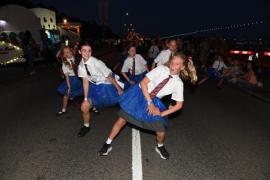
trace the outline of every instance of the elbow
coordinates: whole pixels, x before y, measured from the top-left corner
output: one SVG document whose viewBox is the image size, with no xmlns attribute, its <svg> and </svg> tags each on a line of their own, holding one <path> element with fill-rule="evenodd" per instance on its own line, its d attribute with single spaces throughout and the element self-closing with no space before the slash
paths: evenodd
<svg viewBox="0 0 270 180">
<path fill-rule="evenodd" d="M 145 86 L 146 84 L 145 80 L 146 82 L 146 78 L 144 78 L 140 83 L 141 87 Z"/>
<path fill-rule="evenodd" d="M 178 102 L 175 106 L 175 110 L 178 111 L 182 109 L 183 107 L 183 103 L 182 102 Z"/>
<path fill-rule="evenodd" d="M 112 74 L 108 74 L 110 75 L 107 77 L 108 80 L 112 82 L 113 80 Z"/>
</svg>

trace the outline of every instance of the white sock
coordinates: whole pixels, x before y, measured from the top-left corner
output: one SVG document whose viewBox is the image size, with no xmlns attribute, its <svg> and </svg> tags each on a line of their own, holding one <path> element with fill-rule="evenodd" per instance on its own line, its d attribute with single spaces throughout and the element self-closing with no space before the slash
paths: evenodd
<svg viewBox="0 0 270 180">
<path fill-rule="evenodd" d="M 90 127 L 90 124 L 88 123 L 84 123 L 85 128 L 86 127 Z"/>
<path fill-rule="evenodd" d="M 106 144 L 111 144 L 112 142 L 112 140 L 108 138 L 106 142 Z"/>
<path fill-rule="evenodd" d="M 66 109 L 64 108 L 63 107 L 62 112 L 66 112 Z"/>
<path fill-rule="evenodd" d="M 157 144 L 158 147 L 160 147 L 164 146 L 164 144 Z"/>
</svg>

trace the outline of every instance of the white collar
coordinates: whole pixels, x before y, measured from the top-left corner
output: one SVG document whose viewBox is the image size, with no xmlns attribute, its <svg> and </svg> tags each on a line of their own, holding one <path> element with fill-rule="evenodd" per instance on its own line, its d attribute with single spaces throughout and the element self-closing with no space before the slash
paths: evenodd
<svg viewBox="0 0 270 180">
<path fill-rule="evenodd" d="M 72 62 L 70 61 L 74 61 L 74 57 L 70 58 L 67 58 L 67 61 Z"/>
<path fill-rule="evenodd" d="M 173 75 L 169 74 L 173 77 L 171 78 L 179 78 L 179 74 Z"/>
<path fill-rule="evenodd" d="M 133 59 L 134 57 L 136 60 L 137 55 L 136 53 L 133 57 L 129 56 L 129 58 Z"/>
<path fill-rule="evenodd" d="M 91 65 L 89 64 L 91 64 L 94 59 L 95 61 L 95 58 L 91 56 L 90 56 L 88 60 L 87 59 L 86 63 L 82 57 L 83 64 Z"/>
</svg>

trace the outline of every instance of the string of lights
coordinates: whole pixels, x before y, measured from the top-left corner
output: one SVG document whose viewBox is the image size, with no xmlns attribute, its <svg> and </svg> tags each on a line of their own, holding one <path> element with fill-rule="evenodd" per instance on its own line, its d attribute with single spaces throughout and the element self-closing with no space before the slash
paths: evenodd
<svg viewBox="0 0 270 180">
<path fill-rule="evenodd" d="M 249 27 L 263 24 L 264 23 L 261 19 L 261 21 L 255 21 L 242 24 L 237 24 L 222 26 L 218 26 L 210 28 L 198 30 L 190 32 L 179 34 L 177 34 L 169 36 L 162 37 L 161 39 L 166 39 L 180 36 L 184 36 L 196 34 L 208 32 L 218 31 L 225 30 L 234 30 L 242 28 L 249 28 Z"/>
<path fill-rule="evenodd" d="M 3 46 L 14 49 L 17 51 L 15 55 L 12 57 L 8 59 L 2 60 L 4 61 L 0 63 L 1 66 L 6 66 L 4 65 L 10 64 L 16 62 L 22 58 L 23 56 L 23 52 L 21 48 L 10 43 L 8 43 L 4 41 L 0 41 L 0 47 Z"/>
</svg>

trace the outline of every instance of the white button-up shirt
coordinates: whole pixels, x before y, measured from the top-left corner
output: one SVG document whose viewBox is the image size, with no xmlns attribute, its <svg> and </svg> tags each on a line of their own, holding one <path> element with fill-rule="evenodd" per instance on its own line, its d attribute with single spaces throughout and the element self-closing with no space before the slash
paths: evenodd
<svg viewBox="0 0 270 180">
<path fill-rule="evenodd" d="M 106 78 L 113 72 L 101 61 L 94 57 L 90 57 L 85 63 L 82 59 L 78 67 L 78 76 L 82 78 L 86 78 L 91 82 L 98 84 L 103 83 L 110 84 L 111 82 Z M 86 65 L 90 73 L 90 76 L 88 75 L 86 70 L 85 65 Z"/>
<path fill-rule="evenodd" d="M 67 59 L 67 62 L 70 64 L 68 65 L 64 63 L 62 65 L 62 70 L 65 75 L 71 76 L 75 76 L 75 75 L 74 71 L 72 67 L 72 63 L 76 63 L 75 62 L 74 58 L 70 58 L 72 59 Z"/>
<path fill-rule="evenodd" d="M 180 75 L 171 75 L 172 77 L 162 89 L 158 92 L 157 97 L 160 98 L 164 97 L 164 96 L 172 94 L 172 99 L 179 102 L 183 102 L 184 101 L 183 92 L 183 83 L 179 76 Z M 166 66 L 162 65 L 157 67 L 145 75 L 148 77 L 150 81 L 148 84 L 148 91 L 150 94 L 152 90 L 160 83 L 165 79 L 169 77 L 170 73 L 170 69 Z"/>
<path fill-rule="evenodd" d="M 228 68 L 223 61 L 215 60 L 217 61 L 214 61 L 212 68 L 217 69 L 219 71 L 223 69 L 227 69 Z"/>
<path fill-rule="evenodd" d="M 138 75 L 146 71 L 146 66 L 147 62 L 145 60 L 140 54 L 136 54 L 134 58 L 135 58 L 135 75 Z M 125 60 L 121 71 L 124 72 L 128 72 L 132 73 L 133 61 L 133 57 L 127 57 L 126 60 Z"/>
<path fill-rule="evenodd" d="M 168 48 L 167 50 L 165 50 L 161 51 L 159 55 L 158 55 L 154 61 L 156 64 L 157 62 L 157 66 L 163 65 L 167 63 L 168 62 L 170 57 L 172 53 Z"/>
</svg>

